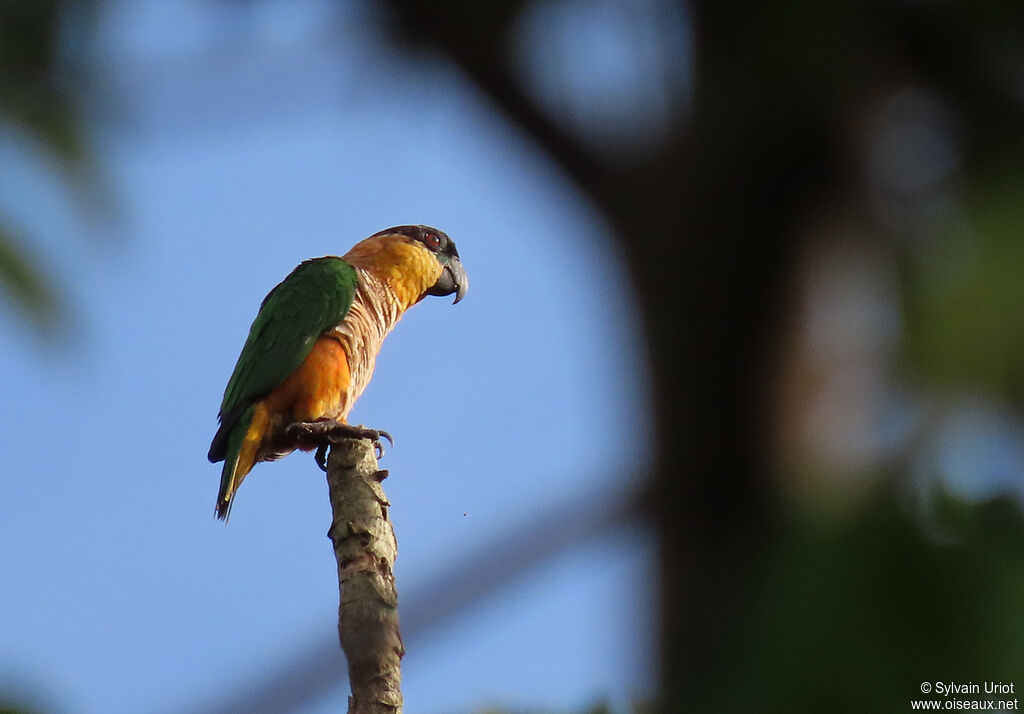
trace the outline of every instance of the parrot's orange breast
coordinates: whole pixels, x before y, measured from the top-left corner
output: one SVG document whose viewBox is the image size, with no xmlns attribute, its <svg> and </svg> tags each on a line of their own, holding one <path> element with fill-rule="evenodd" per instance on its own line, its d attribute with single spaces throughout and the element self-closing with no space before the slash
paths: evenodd
<svg viewBox="0 0 1024 714">
<path fill-rule="evenodd" d="M 351 379 L 347 356 L 341 343 L 332 337 L 322 336 L 315 343 L 310 353 L 297 370 L 266 397 L 265 404 L 272 418 L 279 416 L 286 423 L 301 421 L 313 421 L 323 418 L 337 419 L 341 416 Z"/>
<path fill-rule="evenodd" d="M 252 419 L 248 427 L 240 450 L 237 469 L 238 484 L 258 461 L 273 460 L 289 452 L 296 447 L 283 437 L 282 431 L 288 424 L 325 418 L 344 421 L 350 404 L 349 392 L 351 379 L 347 356 L 341 343 L 335 338 L 322 336 L 315 342 L 312 350 L 297 370 L 263 399 L 255 404 Z"/>
</svg>

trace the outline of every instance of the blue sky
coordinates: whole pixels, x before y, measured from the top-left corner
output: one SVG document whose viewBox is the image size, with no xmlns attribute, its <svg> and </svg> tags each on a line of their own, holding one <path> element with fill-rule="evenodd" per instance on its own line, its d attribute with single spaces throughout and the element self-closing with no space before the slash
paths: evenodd
<svg viewBox="0 0 1024 714">
<path fill-rule="evenodd" d="M 31 242 L 71 305 L 65 328 L 51 346 L 43 346 L 3 307 L 1 444 L 5 453 L 0 525 L 0 686 L 29 693 L 45 706 L 66 712 L 166 711 L 234 693 L 336 627 L 337 574 L 326 532 L 331 518 L 324 480 L 308 455 L 259 466 L 245 481 L 226 529 L 211 516 L 220 470 L 205 459 L 222 390 L 262 297 L 301 259 L 343 252 L 359 239 L 391 224 L 426 223 L 444 229 L 457 243 L 472 282 L 465 302 L 429 299 L 407 314 L 380 354 L 375 379 L 352 413 L 353 421 L 388 429 L 397 440 L 383 462 L 400 549 L 397 572 L 400 595 L 497 535 L 515 539 L 514 526 L 552 503 L 637 482 L 649 449 L 642 348 L 622 257 L 597 213 L 461 79 L 435 57 L 396 55 L 362 5 L 264 2 L 245 8 L 196 0 L 176 5 L 136 1 L 108 5 L 101 18 L 89 132 L 112 211 L 89 216 L 43 156 L 15 132 L 0 135 L 4 212 Z M 577 709 L 606 696 L 619 703 L 651 686 L 652 553 L 643 536 L 626 531 L 566 553 L 408 650 L 404 665 L 407 708 L 417 712 L 471 711 L 482 705 Z M 310 712 L 338 710 L 344 690 L 307 708 Z"/>
</svg>

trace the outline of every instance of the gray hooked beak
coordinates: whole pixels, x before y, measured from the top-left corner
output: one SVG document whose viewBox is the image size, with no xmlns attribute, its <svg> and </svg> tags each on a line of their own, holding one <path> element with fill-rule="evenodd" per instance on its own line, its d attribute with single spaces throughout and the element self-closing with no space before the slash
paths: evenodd
<svg viewBox="0 0 1024 714">
<path fill-rule="evenodd" d="M 456 296 L 453 304 L 460 302 L 466 294 L 468 287 L 468 276 L 458 257 L 453 257 L 448 260 L 439 279 L 427 292 L 428 295 L 437 296 L 446 296 L 454 293 Z"/>
</svg>

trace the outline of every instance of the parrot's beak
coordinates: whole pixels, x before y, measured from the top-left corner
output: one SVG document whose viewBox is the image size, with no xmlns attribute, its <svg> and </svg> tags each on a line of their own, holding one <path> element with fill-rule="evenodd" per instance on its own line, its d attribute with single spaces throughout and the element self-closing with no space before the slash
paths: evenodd
<svg viewBox="0 0 1024 714">
<path fill-rule="evenodd" d="M 454 293 L 456 297 L 452 304 L 456 304 L 464 298 L 468 288 L 468 276 L 458 257 L 452 257 L 447 261 L 440 277 L 434 285 L 426 291 L 428 295 L 437 296 L 446 296 Z"/>
</svg>

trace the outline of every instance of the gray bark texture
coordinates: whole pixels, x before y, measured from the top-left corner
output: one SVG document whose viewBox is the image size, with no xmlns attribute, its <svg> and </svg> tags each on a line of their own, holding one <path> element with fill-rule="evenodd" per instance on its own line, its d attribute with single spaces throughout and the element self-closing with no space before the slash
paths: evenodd
<svg viewBox="0 0 1024 714">
<path fill-rule="evenodd" d="M 348 663 L 351 692 L 348 714 L 400 714 L 403 710 L 400 667 L 404 649 L 399 630 L 398 603 L 393 571 L 397 550 L 397 542 L 388 514 L 389 504 L 380 483 L 388 472 L 379 470 L 373 447 L 369 439 L 345 439 L 331 447 L 327 475 L 333 519 L 328 535 L 333 543 L 338 566 L 340 600 L 339 609 L 339 638 Z"/>
</svg>

